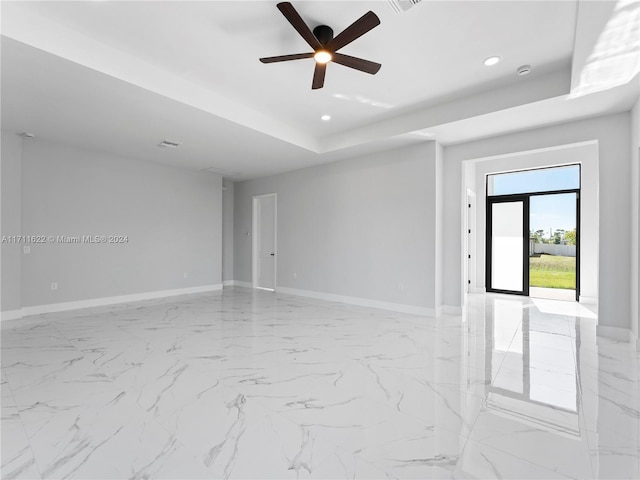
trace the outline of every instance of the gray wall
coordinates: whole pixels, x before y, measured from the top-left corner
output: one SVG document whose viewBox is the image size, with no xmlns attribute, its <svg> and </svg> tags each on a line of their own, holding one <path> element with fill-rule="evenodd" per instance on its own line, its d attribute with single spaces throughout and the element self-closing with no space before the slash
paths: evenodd
<svg viewBox="0 0 640 480">
<path fill-rule="evenodd" d="M 461 305 L 463 296 L 460 278 L 462 256 L 461 237 L 462 201 L 461 189 L 463 161 L 542 148 L 594 140 L 598 140 L 599 158 L 599 208 L 600 212 L 599 235 L 599 272 L 598 277 L 599 307 L 599 325 L 615 327 L 631 328 L 630 289 L 631 268 L 629 259 L 631 248 L 631 153 L 630 114 L 627 112 L 489 138 L 445 148 L 445 197 L 446 213 L 444 223 L 446 243 L 444 273 L 444 303 L 451 305 Z"/>
<path fill-rule="evenodd" d="M 216 174 L 179 169 L 92 152 L 79 150 L 41 140 L 28 140 L 22 144 L 22 233 L 26 235 L 127 235 L 128 244 L 31 244 L 31 254 L 22 256 L 22 307 L 200 286 L 220 284 L 222 263 L 222 178 Z M 52 291 L 50 287 L 52 282 L 58 283 L 58 290 Z"/>
<path fill-rule="evenodd" d="M 235 183 L 235 280 L 251 282 L 251 240 L 252 196 L 277 192 L 277 239 L 277 286 L 428 308 L 436 307 L 437 264 L 436 245 L 436 189 L 437 161 L 435 142 L 423 144 L 315 167 L 257 180 Z"/>
<path fill-rule="evenodd" d="M 224 181 L 224 187 L 222 196 L 223 212 L 223 221 L 222 228 L 223 232 L 222 243 L 223 252 L 222 259 L 222 281 L 230 281 L 234 280 L 234 192 L 234 183 L 230 181 Z"/>
<path fill-rule="evenodd" d="M 21 234 L 21 188 L 22 166 L 22 138 L 13 133 L 2 131 L 1 140 L 0 162 L 1 194 L 1 236 L 12 236 Z M 21 306 L 21 265 L 22 245 L 15 243 L 2 243 L 0 264 L 1 268 L 1 311 L 19 310 Z"/>
</svg>

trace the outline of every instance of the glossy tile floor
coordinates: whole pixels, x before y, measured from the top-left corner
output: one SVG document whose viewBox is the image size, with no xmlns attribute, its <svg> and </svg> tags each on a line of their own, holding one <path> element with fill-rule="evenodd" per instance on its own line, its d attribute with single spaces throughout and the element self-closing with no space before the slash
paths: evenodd
<svg viewBox="0 0 640 480">
<path fill-rule="evenodd" d="M 638 356 L 629 345 L 595 337 L 595 316 L 577 304 L 517 297 L 472 295 L 466 316 L 446 316 L 434 319 L 240 288 L 136 304 L 31 317 L 2 323 L 2 478 L 133 478 L 377 479 L 446 478 L 640 478 Z"/>
</svg>

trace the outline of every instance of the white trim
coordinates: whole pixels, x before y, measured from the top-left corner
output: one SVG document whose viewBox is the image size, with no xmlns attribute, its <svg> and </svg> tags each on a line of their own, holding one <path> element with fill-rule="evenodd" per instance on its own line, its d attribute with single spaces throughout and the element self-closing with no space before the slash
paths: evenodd
<svg viewBox="0 0 640 480">
<path fill-rule="evenodd" d="M 436 309 L 424 307 L 380 301 L 362 298 L 346 296 L 328 293 L 304 290 L 285 287 L 278 287 L 276 292 L 287 294 L 313 298 L 356 305 L 361 306 L 375 308 L 416 315 L 433 317 L 436 316 Z"/>
<path fill-rule="evenodd" d="M 462 315 L 464 312 L 464 307 L 459 306 L 443 305 L 442 308 L 442 313 L 446 314 L 447 315 Z"/>
<path fill-rule="evenodd" d="M 597 336 L 603 337 L 623 342 L 628 342 L 632 344 L 632 345 L 636 343 L 633 333 L 630 329 L 619 327 L 613 327 L 609 326 L 597 325 L 596 328 L 596 332 Z"/>
<path fill-rule="evenodd" d="M 580 295 L 579 298 L 579 303 L 587 304 L 592 305 L 597 305 L 598 303 L 598 299 L 595 297 L 588 297 Z"/>
<path fill-rule="evenodd" d="M 250 282 L 246 282 L 237 280 L 232 280 L 223 282 L 224 287 L 225 286 L 238 287 L 249 288 L 253 289 L 254 288 L 252 284 Z"/>
<path fill-rule="evenodd" d="M 204 285 L 202 286 L 158 291 L 110 297 L 99 298 L 77 301 L 33 306 L 10 312 L 2 312 L 2 320 L 6 320 L 20 318 L 32 315 L 51 313 L 110 305 L 134 302 L 153 299 L 184 295 L 207 292 L 217 291 L 223 288 L 222 284 Z M 17 312 L 20 316 L 14 316 Z M 4 315 L 10 314 L 8 318 Z"/>
<path fill-rule="evenodd" d="M 468 159 L 463 161 L 481 162 L 491 160 L 501 159 L 526 155 L 537 153 L 560 150 L 595 144 L 598 145 L 598 139 L 584 141 L 539 148 L 493 155 Z M 557 166 L 564 165 L 568 165 L 572 163 L 558 163 Z M 507 173 L 513 170 L 506 170 L 503 172 L 494 172 L 497 173 Z"/>
<path fill-rule="evenodd" d="M 22 315 L 22 310 L 13 310 L 11 311 L 5 311 L 1 312 L 0 320 L 3 321 L 8 320 L 12 320 L 22 318 L 23 314 Z"/>
<path fill-rule="evenodd" d="M 477 294 L 482 294 L 486 293 L 486 288 L 484 287 L 471 287 L 470 289 L 470 293 Z"/>
</svg>

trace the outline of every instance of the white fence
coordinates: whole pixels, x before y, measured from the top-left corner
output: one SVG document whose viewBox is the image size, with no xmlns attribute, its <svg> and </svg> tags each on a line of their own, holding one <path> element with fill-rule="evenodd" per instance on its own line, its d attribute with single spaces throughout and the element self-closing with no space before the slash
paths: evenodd
<svg viewBox="0 0 640 480">
<path fill-rule="evenodd" d="M 576 257 L 576 246 L 574 245 L 547 244 L 536 243 L 534 245 L 533 252 L 537 254 L 542 253 L 559 256 L 565 256 Z"/>
</svg>

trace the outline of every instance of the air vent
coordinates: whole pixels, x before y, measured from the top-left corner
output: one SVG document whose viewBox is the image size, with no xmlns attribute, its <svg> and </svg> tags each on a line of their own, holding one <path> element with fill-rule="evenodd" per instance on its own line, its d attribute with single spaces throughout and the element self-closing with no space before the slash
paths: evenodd
<svg viewBox="0 0 640 480">
<path fill-rule="evenodd" d="M 422 1 L 423 0 L 386 0 L 396 14 L 400 14 L 408 10 Z"/>
<path fill-rule="evenodd" d="M 181 143 L 167 140 L 166 139 L 164 140 L 158 144 L 159 147 L 164 148 L 175 148 L 179 147 Z"/>
</svg>

